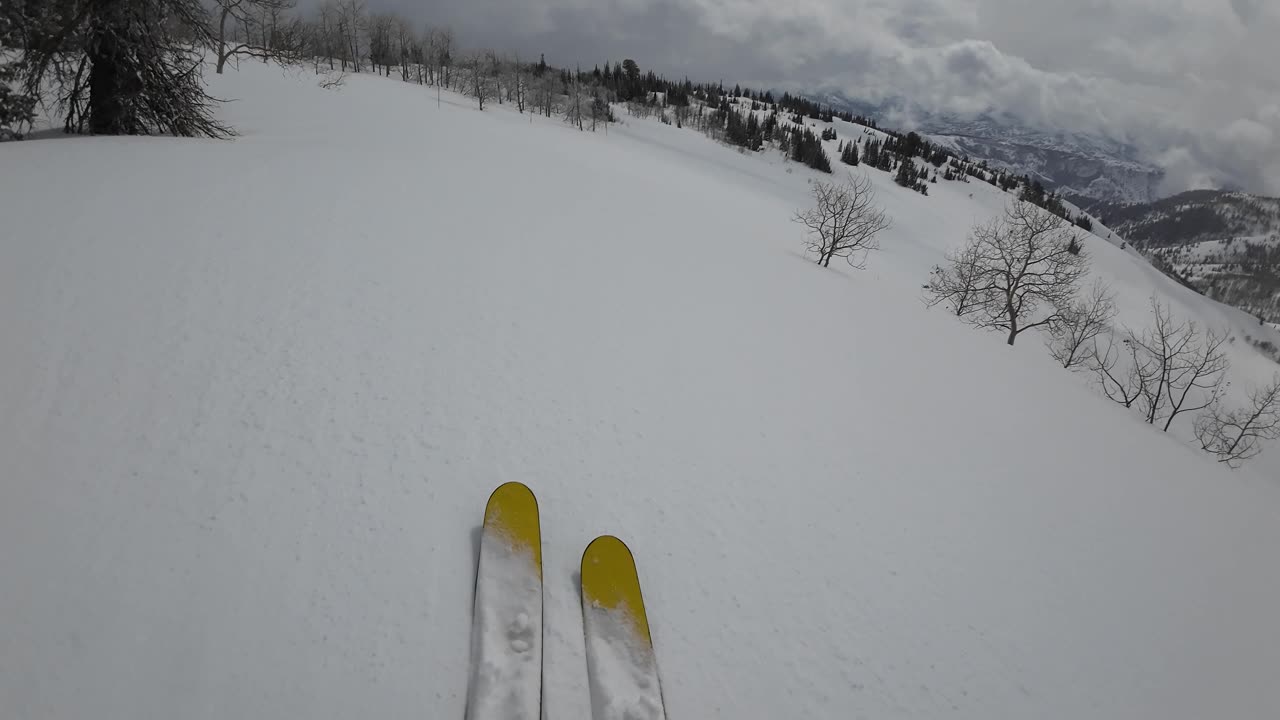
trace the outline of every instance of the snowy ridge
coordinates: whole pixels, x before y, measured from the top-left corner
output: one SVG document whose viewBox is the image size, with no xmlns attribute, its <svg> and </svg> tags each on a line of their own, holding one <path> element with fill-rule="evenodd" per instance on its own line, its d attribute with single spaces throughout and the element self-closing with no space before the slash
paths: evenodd
<svg viewBox="0 0 1280 720">
<path fill-rule="evenodd" d="M 59 138 L 0 145 L 0 214 L 17 220 L 0 231 L 0 548 L 0 705 L 13 718 L 462 717 L 466 703 L 475 519 L 496 483 L 519 479 L 537 488 L 543 532 L 545 717 L 590 719 L 577 566 L 585 542 L 602 533 L 622 534 L 645 568 L 645 598 L 671 718 L 754 720 L 796 717 L 1264 718 L 1280 707 L 1280 626 L 1273 620 L 1280 601 L 1280 452 L 1274 447 L 1234 474 L 1188 443 L 1187 427 L 1157 433 L 1054 364 L 1030 334 L 1014 348 L 922 305 L 919 286 L 973 225 L 998 215 L 1010 196 L 983 183 L 938 183 L 927 197 L 895 186 L 889 173 L 867 171 L 893 224 L 864 272 L 820 268 L 802 255 L 800 230 L 790 219 L 819 175 L 770 153 L 742 154 L 690 131 L 639 120 L 594 135 L 498 106 L 479 114 L 468 99 L 382 78 L 350 75 L 341 91 L 320 90 L 309 75 L 251 63 L 211 81 L 240 137 L 230 142 L 132 138 Z M 1140 328 L 1153 294 L 1181 317 L 1241 334 L 1258 321 L 1178 286 L 1130 251 L 1084 235 L 1094 272 L 1115 289 L 1121 322 Z M 1229 347 L 1235 396 L 1274 375 L 1276 363 L 1240 341 Z"/>
</svg>

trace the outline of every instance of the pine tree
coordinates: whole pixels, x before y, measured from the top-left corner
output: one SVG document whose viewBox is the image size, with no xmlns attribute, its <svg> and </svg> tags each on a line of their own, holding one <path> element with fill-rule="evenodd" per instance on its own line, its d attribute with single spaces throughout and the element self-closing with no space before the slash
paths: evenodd
<svg viewBox="0 0 1280 720">
<path fill-rule="evenodd" d="M 867 141 L 864 153 L 864 160 L 866 164 L 872 167 L 878 167 L 880 158 L 880 147 L 879 142 L 873 138 Z"/>
<path fill-rule="evenodd" d="M 894 182 L 903 187 L 915 187 L 917 176 L 913 161 L 909 158 L 904 158 L 898 169 Z"/>
<path fill-rule="evenodd" d="M 12 90 L 10 84 L 16 78 L 16 71 L 13 66 L 0 63 L 0 141 L 12 138 L 22 139 L 21 130 L 24 125 L 30 125 L 34 119 L 35 98 Z M 4 29 L 0 24 L 0 30 Z"/>
<path fill-rule="evenodd" d="M 844 148 L 841 154 L 841 161 L 847 165 L 856 166 L 860 163 L 859 162 L 856 143 L 850 142 L 845 144 Z"/>
<path fill-rule="evenodd" d="M 1043 207 L 1045 203 L 1045 189 L 1037 179 L 1036 181 L 1029 181 L 1025 186 L 1019 198 L 1022 200 L 1038 206 Z"/>
</svg>

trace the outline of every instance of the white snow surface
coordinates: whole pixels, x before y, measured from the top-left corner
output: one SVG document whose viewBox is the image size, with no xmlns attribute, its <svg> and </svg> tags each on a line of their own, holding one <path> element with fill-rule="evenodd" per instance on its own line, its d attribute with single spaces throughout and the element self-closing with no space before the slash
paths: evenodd
<svg viewBox="0 0 1280 720">
<path fill-rule="evenodd" d="M 0 145 L 0 704 L 8 718 L 458 718 L 465 710 L 476 533 L 489 492 L 506 480 L 524 481 L 538 494 L 545 546 L 545 717 L 584 720 L 591 715 L 576 567 L 586 542 L 604 532 L 625 538 L 640 566 L 669 718 L 1266 718 L 1280 714 L 1280 486 L 1276 447 L 1234 474 L 1179 438 L 1146 426 L 1052 362 L 1029 334 L 1012 347 L 920 302 L 928 270 L 1009 197 L 984 183 L 935 185 L 924 198 L 870 171 L 893 225 L 865 271 L 820 268 L 802 256 L 800 229 L 789 220 L 818 174 L 776 158 L 743 155 L 690 131 L 639 120 L 594 135 L 495 105 L 481 114 L 466 99 L 379 77 L 351 76 L 340 91 L 321 90 L 309 75 L 250 63 L 211 81 L 240 137 L 231 142 L 153 138 L 55 138 Z M 1250 318 L 1177 287 L 1130 252 L 1086 238 L 1096 272 L 1115 286 L 1124 321 L 1140 325 L 1151 293 L 1202 323 L 1243 327 Z M 1234 390 L 1269 378 L 1277 367 L 1242 343 L 1232 344 Z"/>
<path fill-rule="evenodd" d="M 537 567 L 530 549 L 517 547 L 499 532 L 483 532 L 481 538 L 472 626 L 471 667 L 468 689 L 467 720 L 539 720 L 541 699 L 543 590 Z"/>
</svg>

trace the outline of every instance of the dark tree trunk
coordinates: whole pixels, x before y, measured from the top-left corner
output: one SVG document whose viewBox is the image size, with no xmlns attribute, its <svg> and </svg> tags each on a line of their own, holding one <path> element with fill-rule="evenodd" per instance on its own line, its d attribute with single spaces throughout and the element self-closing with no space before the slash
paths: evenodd
<svg viewBox="0 0 1280 720">
<path fill-rule="evenodd" d="M 133 100 L 142 89 L 138 71 L 117 33 L 128 33 L 128 28 L 119 24 L 107 24 L 102 29 L 95 43 L 91 43 L 88 55 L 90 70 L 88 82 L 89 92 L 89 133 L 107 135 L 138 134 L 140 129 L 130 108 Z M 111 19 L 119 20 L 123 13 L 107 12 Z"/>
</svg>

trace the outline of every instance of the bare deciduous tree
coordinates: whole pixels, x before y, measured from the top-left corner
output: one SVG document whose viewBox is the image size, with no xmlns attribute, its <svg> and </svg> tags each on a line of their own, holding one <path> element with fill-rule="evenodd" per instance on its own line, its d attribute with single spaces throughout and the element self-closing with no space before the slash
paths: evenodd
<svg viewBox="0 0 1280 720">
<path fill-rule="evenodd" d="M 535 109 L 549 119 L 557 112 L 556 103 L 560 83 L 558 79 L 553 73 L 545 72 L 540 76 L 536 76 L 533 81 L 534 101 Z"/>
<path fill-rule="evenodd" d="M 372 70 L 377 75 L 381 64 L 384 76 L 389 76 L 391 65 L 395 60 L 394 35 L 394 30 L 396 19 L 392 14 L 379 13 L 370 16 L 367 21 L 368 56 Z"/>
<path fill-rule="evenodd" d="M 978 282 L 976 278 L 978 253 L 976 247 L 967 245 L 949 256 L 950 266 L 944 269 L 940 266 L 935 266 L 932 272 L 930 282 L 925 285 L 927 304 L 931 307 L 945 303 L 954 315 L 962 317 L 973 310 L 973 306 L 978 299 Z"/>
<path fill-rule="evenodd" d="M 1224 376 L 1229 364 L 1223 348 L 1227 337 L 1208 330 L 1202 334 L 1196 324 L 1190 321 L 1176 322 L 1167 307 L 1152 298 L 1154 325 L 1140 336 L 1131 334 L 1130 342 L 1136 343 L 1152 372 L 1153 382 L 1147 383 L 1143 398 L 1146 422 L 1154 424 L 1164 418 L 1163 430 L 1167 431 L 1175 417 L 1181 413 L 1204 409 L 1215 402 L 1220 395 Z"/>
<path fill-rule="evenodd" d="M 354 72 L 359 73 L 361 69 L 360 37 L 365 27 L 366 20 L 364 0 L 342 0 L 337 7 L 338 17 L 337 16 L 338 31 L 343 39 L 346 51 L 343 58 L 343 70 L 346 70 L 346 60 L 350 60 Z"/>
<path fill-rule="evenodd" d="M 565 122 L 577 126 L 580 131 L 584 130 L 583 117 L 585 107 L 591 101 L 584 96 L 580 81 L 581 69 L 575 69 L 572 80 L 572 85 L 569 89 L 569 96 L 565 105 Z"/>
<path fill-rule="evenodd" d="M 1174 320 L 1168 307 L 1151 298 L 1153 325 L 1140 334 L 1127 329 L 1121 342 L 1123 350 L 1115 349 L 1115 338 L 1109 334 L 1105 349 L 1095 338 L 1092 352 L 1086 361 L 1097 376 L 1104 393 L 1111 399 L 1127 407 L 1137 405 L 1149 424 L 1160 424 L 1166 432 L 1178 415 L 1204 409 L 1216 403 L 1221 396 L 1225 375 L 1229 365 L 1224 349 L 1226 336 L 1210 331 L 1202 332 L 1194 322 Z"/>
<path fill-rule="evenodd" d="M 929 305 L 949 302 L 958 316 L 975 326 L 1006 332 L 1008 345 L 1013 345 L 1018 335 L 1033 328 L 1055 326 L 1074 299 L 1080 281 L 1087 270 L 1087 258 L 1068 249 L 1075 234 L 1064 221 L 1027 203 L 1016 201 L 1007 207 L 1003 216 L 973 229 L 969 245 L 950 255 L 948 267 L 937 269 L 926 288 Z"/>
<path fill-rule="evenodd" d="M 1251 403 L 1249 407 L 1228 411 L 1215 404 L 1209 407 L 1206 413 L 1197 418 L 1195 431 L 1203 449 L 1216 455 L 1220 461 L 1233 468 L 1239 467 L 1243 462 L 1260 454 L 1262 441 L 1280 439 L 1280 377 L 1275 377 L 1269 386 L 1255 389 L 1251 394 Z"/>
<path fill-rule="evenodd" d="M 493 79 L 489 57 L 492 53 L 488 51 L 477 51 L 468 55 L 463 61 L 466 77 L 466 88 L 468 93 L 477 99 L 479 109 L 484 110 L 485 101 L 493 97 L 494 93 Z"/>
<path fill-rule="evenodd" d="M 235 56 L 249 56 L 265 59 L 287 60 L 292 57 L 298 48 L 276 42 L 281 39 L 278 26 L 280 12 L 295 7 L 295 0 L 215 0 L 214 9 L 218 19 L 216 45 L 216 73 L 222 74 L 228 59 Z M 228 32 L 243 31 L 238 41 L 228 42 Z M 258 35 L 256 43 L 253 35 L 256 31 Z"/>
<path fill-rule="evenodd" d="M 1104 395 L 1126 408 L 1131 408 L 1145 394 L 1147 386 L 1151 381 L 1149 369 L 1143 362 L 1143 358 L 1139 354 L 1140 347 L 1126 337 L 1120 341 L 1121 348 L 1116 348 L 1116 336 L 1107 332 L 1105 348 L 1097 337 L 1092 341 L 1090 353 L 1086 359 L 1087 366 L 1095 373 Z M 1120 361 L 1127 358 L 1126 364 L 1121 368 Z"/>
<path fill-rule="evenodd" d="M 1097 337 L 1108 330 L 1117 312 L 1113 297 L 1108 288 L 1102 281 L 1097 280 L 1086 296 L 1077 300 L 1063 310 L 1061 319 L 1053 328 L 1053 337 L 1050 347 L 1051 355 L 1067 369 L 1084 363 L 1088 355 L 1086 351 Z"/>
<path fill-rule="evenodd" d="M 512 90 L 512 96 L 516 103 L 519 113 L 525 113 L 528 90 L 528 86 L 527 79 L 518 54 L 511 66 L 511 75 L 507 81 L 507 86 Z"/>
<path fill-rule="evenodd" d="M 849 182 L 840 184 L 817 181 L 813 184 L 812 192 L 816 205 L 810 209 L 797 211 L 793 219 L 810 230 L 806 239 L 807 248 L 817 255 L 817 263 L 828 268 L 832 257 L 843 257 L 852 266 L 859 269 L 864 267 L 867 253 L 878 248 L 875 235 L 891 226 L 891 221 L 876 203 L 871 179 L 862 175 L 852 176 Z"/>
<path fill-rule="evenodd" d="M 410 59 L 418 67 L 419 77 L 421 83 L 420 66 L 417 61 L 417 48 L 419 44 L 408 22 L 398 15 L 393 17 L 393 39 L 398 63 L 401 73 L 401 80 L 407 83 L 410 79 Z"/>
</svg>

